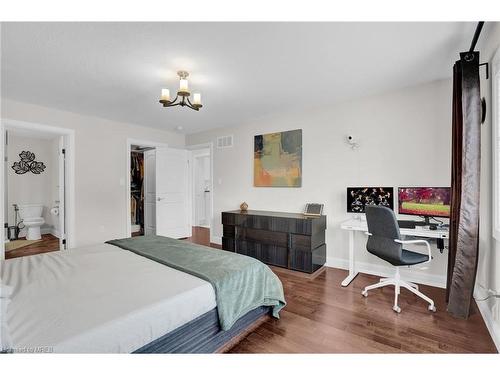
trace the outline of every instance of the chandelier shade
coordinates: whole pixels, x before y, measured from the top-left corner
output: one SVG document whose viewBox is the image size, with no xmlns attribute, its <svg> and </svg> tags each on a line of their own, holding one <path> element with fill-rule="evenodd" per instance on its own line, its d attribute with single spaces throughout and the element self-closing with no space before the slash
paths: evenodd
<svg viewBox="0 0 500 375">
<path fill-rule="evenodd" d="M 178 71 L 177 74 L 179 77 L 179 88 L 177 92 L 176 96 L 172 101 L 170 94 L 170 90 L 165 88 L 161 89 L 161 96 L 159 102 L 165 107 L 171 107 L 178 106 L 187 107 L 197 111 L 202 107 L 201 100 L 201 93 L 193 93 L 193 99 L 192 103 L 189 98 L 191 94 L 189 90 L 189 84 L 187 78 L 190 74 L 186 71 Z"/>
</svg>

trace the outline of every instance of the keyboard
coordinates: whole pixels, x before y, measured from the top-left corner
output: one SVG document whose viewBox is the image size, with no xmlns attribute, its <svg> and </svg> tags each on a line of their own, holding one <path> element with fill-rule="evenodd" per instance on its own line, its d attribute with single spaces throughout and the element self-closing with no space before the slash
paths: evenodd
<svg viewBox="0 0 500 375">
<path fill-rule="evenodd" d="M 397 221 L 400 228 L 411 229 L 412 229 L 416 228 L 415 221 L 409 220 L 399 220 Z"/>
</svg>

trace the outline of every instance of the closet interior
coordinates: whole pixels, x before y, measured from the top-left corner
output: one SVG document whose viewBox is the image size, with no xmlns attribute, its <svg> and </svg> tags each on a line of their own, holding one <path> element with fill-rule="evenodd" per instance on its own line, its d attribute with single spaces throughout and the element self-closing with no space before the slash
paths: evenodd
<svg viewBox="0 0 500 375">
<path fill-rule="evenodd" d="M 154 147 L 132 145 L 130 158 L 130 206 L 131 236 L 151 235 L 156 233 L 156 151 Z"/>
<path fill-rule="evenodd" d="M 144 151 L 137 146 L 133 146 L 131 152 L 131 171 L 130 169 L 131 177 L 130 181 L 131 183 L 130 189 L 131 195 L 131 228 L 132 236 L 144 235 L 144 157 Z"/>
</svg>

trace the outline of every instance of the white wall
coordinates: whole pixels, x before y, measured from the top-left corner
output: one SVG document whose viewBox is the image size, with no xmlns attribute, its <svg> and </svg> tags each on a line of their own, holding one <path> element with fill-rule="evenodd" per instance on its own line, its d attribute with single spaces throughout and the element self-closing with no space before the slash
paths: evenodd
<svg viewBox="0 0 500 375">
<path fill-rule="evenodd" d="M 127 171 L 126 161 L 129 156 L 127 152 L 127 138 L 131 138 L 166 143 L 173 147 L 184 148 L 184 136 L 176 133 L 148 128 L 132 124 L 121 123 L 112 121 L 14 101 L 2 98 L 1 106 L 2 118 L 17 120 L 73 129 L 75 130 L 75 166 L 76 170 L 75 183 L 75 199 L 76 203 L 75 222 L 75 245 L 78 246 L 102 242 L 114 238 L 127 237 L 127 223 L 130 219 L 130 215 L 127 211 L 126 202 L 129 198 L 126 194 L 125 179 Z"/>
<path fill-rule="evenodd" d="M 187 136 L 186 142 L 190 145 L 215 141 L 217 136 L 234 134 L 234 148 L 214 149 L 214 214 L 212 227 L 216 237 L 222 236 L 221 211 L 237 209 L 242 201 L 246 201 L 251 209 L 301 212 L 307 202 L 320 202 L 325 204 L 325 213 L 328 217 L 327 240 L 328 264 L 346 267 L 348 256 L 348 234 L 339 229 L 339 223 L 349 217 L 346 211 L 346 186 L 450 186 L 451 160 L 451 80 L 445 80 L 403 90 L 299 113 L 291 113 L 261 119 L 247 124 L 239 124 L 235 121 L 237 127 L 213 130 Z M 303 184 L 301 188 L 257 188 L 253 186 L 253 147 L 254 135 L 303 128 Z M 444 286 L 446 272 L 447 250 L 443 255 L 435 250 L 435 257 L 428 271 L 422 271 L 429 282 Z M 365 238 L 361 234 L 356 236 L 356 252 L 361 262 L 384 266 L 383 262 L 365 251 Z M 344 139 L 350 134 L 358 138 L 360 146 L 357 150 L 351 150 Z"/>
<path fill-rule="evenodd" d="M 8 221 L 9 225 L 15 225 L 15 219 L 13 204 L 42 204 L 45 223 L 42 228 L 54 227 L 54 223 L 58 221 L 50 214 L 50 208 L 54 206 L 54 199 L 59 199 L 54 197 L 53 192 L 57 193 L 58 177 L 58 160 L 57 155 L 58 145 L 57 140 L 52 140 L 36 138 L 25 136 L 19 136 L 12 132 L 9 132 L 8 139 L 8 162 L 7 167 L 8 189 Z M 13 163 L 20 160 L 19 155 L 23 151 L 31 151 L 36 155 L 35 161 L 43 162 L 46 167 L 43 172 L 37 175 L 30 172 L 20 175 L 15 173 L 11 167 Z"/>
</svg>

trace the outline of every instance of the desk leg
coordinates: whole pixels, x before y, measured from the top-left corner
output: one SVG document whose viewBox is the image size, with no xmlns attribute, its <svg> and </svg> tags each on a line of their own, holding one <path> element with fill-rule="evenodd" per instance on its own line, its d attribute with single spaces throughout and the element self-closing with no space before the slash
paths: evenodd
<svg viewBox="0 0 500 375">
<path fill-rule="evenodd" d="M 345 287 L 349 285 L 353 279 L 358 275 L 357 271 L 355 270 L 354 239 L 354 231 L 350 229 L 349 234 L 349 275 L 342 281 L 341 286 Z"/>
</svg>

